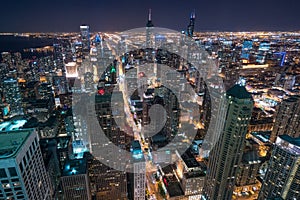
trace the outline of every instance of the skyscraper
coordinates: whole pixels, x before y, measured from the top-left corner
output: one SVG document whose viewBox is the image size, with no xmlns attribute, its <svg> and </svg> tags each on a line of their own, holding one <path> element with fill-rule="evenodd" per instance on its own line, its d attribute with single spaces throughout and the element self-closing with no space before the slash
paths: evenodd
<svg viewBox="0 0 300 200">
<path fill-rule="evenodd" d="M 54 63 L 56 64 L 57 68 L 62 69 L 63 67 L 64 58 L 63 57 L 63 46 L 60 44 L 53 44 L 53 53 Z"/>
<path fill-rule="evenodd" d="M 61 179 L 62 188 L 63 188 L 64 199 L 69 200 L 75 199 L 82 200 L 89 200 L 91 199 L 88 174 L 87 163 L 87 162 L 85 158 L 84 159 L 68 160 L 65 164 L 63 171 L 63 173 Z"/>
<path fill-rule="evenodd" d="M 20 89 L 18 85 L 18 84 L 17 80 L 13 79 L 5 79 L 3 83 L 3 95 L 5 99 L 5 102 L 9 104 L 10 112 L 11 115 L 18 115 L 23 114 L 22 101 Z"/>
<path fill-rule="evenodd" d="M 133 167 L 134 174 L 133 187 L 133 199 L 136 200 L 144 200 L 145 198 L 145 194 L 146 174 L 146 169 L 145 160 L 144 156 L 142 152 L 141 146 L 138 140 L 134 140 L 136 141 L 133 141 L 131 146 L 132 152 L 133 162 L 134 160 Z"/>
<path fill-rule="evenodd" d="M 122 172 L 111 168 L 105 165 L 92 155 L 89 155 L 88 162 L 88 168 L 91 187 L 91 191 L 92 197 L 93 199 L 102 200 L 126 200 L 127 198 L 127 181 L 126 172 Z"/>
<path fill-rule="evenodd" d="M 0 199 L 39 199 L 50 200 L 52 193 L 52 187 L 47 173 L 44 164 L 40 148 L 38 141 L 38 137 L 34 129 L 25 129 L 17 131 L 1 132 L 0 137 L 0 179 L 2 184 L 0 184 Z"/>
<path fill-rule="evenodd" d="M 2 60 L 2 62 L 6 64 L 7 66 L 8 64 L 8 68 L 11 68 L 13 63 L 12 62 L 12 57 L 10 52 L 2 52 L 1 54 Z"/>
<path fill-rule="evenodd" d="M 152 16 L 151 9 L 149 9 L 148 17 L 148 21 L 146 25 L 146 27 L 154 27 L 153 23 L 152 22 Z"/>
<path fill-rule="evenodd" d="M 259 196 L 258 200 L 280 198 L 284 199 L 293 200 L 300 199 L 300 162 L 300 137 L 296 138 L 291 137 L 287 135 L 282 135 L 277 137 L 274 148 L 264 180 Z"/>
<path fill-rule="evenodd" d="M 153 45 L 151 41 L 152 41 L 151 39 L 152 35 L 151 33 L 152 31 L 154 26 L 152 22 L 152 16 L 151 9 L 149 9 L 148 18 L 148 20 L 146 26 L 146 48 L 150 48 L 151 46 L 152 45 Z"/>
<path fill-rule="evenodd" d="M 242 160 L 240 164 L 239 170 L 236 183 L 237 188 L 241 188 L 244 186 L 248 186 L 253 185 L 257 182 L 256 178 L 258 175 L 259 167 L 261 166 L 261 162 L 256 151 L 247 151 L 249 152 L 244 152 Z"/>
<path fill-rule="evenodd" d="M 90 30 L 89 26 L 85 25 L 81 25 L 80 28 L 81 35 L 82 47 L 83 55 L 88 55 L 88 54 L 90 50 Z"/>
<path fill-rule="evenodd" d="M 99 130 L 93 130 L 94 125 L 91 122 L 92 117 L 88 116 L 87 119 L 87 128 L 90 139 L 91 152 L 93 153 L 88 160 L 89 164 L 88 167 L 91 184 L 91 192 L 93 197 L 100 200 L 123 200 L 127 199 L 127 183 L 126 172 L 116 170 L 117 166 L 125 165 L 124 164 L 118 153 L 111 148 L 106 152 L 110 157 L 112 159 L 107 160 L 97 153 L 99 146 L 105 146 L 109 144 L 102 141 L 100 143 L 97 137 Z M 121 111 L 115 110 L 113 114 L 113 108 L 118 108 L 123 109 L 124 107 L 121 100 L 123 97 L 121 92 L 114 93 L 116 102 L 111 102 L 113 87 L 107 87 L 100 87 L 94 101 L 95 101 L 94 105 L 92 104 L 93 108 L 104 134 L 107 136 L 112 143 L 120 148 L 125 148 L 125 132 L 121 131 L 117 124 L 118 118 L 124 117 Z M 105 165 L 108 161 L 114 164 L 115 168 Z M 120 160 L 120 162 L 115 162 L 116 158 Z M 92 111 L 86 111 L 92 113 Z"/>
<path fill-rule="evenodd" d="M 190 17 L 190 21 L 188 26 L 187 29 L 186 35 L 190 37 L 193 37 L 194 29 L 196 15 L 195 17 L 195 11 L 191 13 Z"/>
<path fill-rule="evenodd" d="M 274 143 L 276 138 L 278 135 L 284 135 L 284 134 L 288 135 L 292 137 L 299 137 L 300 135 L 300 105 L 300 97 L 298 96 L 294 96 L 287 99 L 283 100 L 281 104 L 279 106 L 277 112 L 277 114 L 274 125 L 270 140 Z"/>
<path fill-rule="evenodd" d="M 226 98 L 223 105 L 227 107 L 227 114 L 225 118 L 225 122 L 224 127 L 219 139 L 210 153 L 206 178 L 202 198 L 212 200 L 231 199 L 235 183 L 235 178 L 237 174 L 239 163 L 241 162 L 244 146 L 244 142 L 247 131 L 247 127 L 252 114 L 253 101 L 250 93 L 247 92 L 244 86 L 236 85 L 226 92 Z M 219 120 L 223 119 L 216 119 Z"/>
</svg>

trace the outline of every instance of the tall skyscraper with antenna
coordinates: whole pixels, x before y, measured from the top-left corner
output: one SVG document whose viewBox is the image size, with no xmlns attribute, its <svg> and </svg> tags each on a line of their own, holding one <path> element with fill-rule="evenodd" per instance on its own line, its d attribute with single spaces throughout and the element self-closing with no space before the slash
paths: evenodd
<svg viewBox="0 0 300 200">
<path fill-rule="evenodd" d="M 195 11 L 193 11 L 190 16 L 190 20 L 189 24 L 187 28 L 186 34 L 188 35 L 186 36 L 193 37 L 194 32 L 195 20 L 196 18 Z"/>
<path fill-rule="evenodd" d="M 148 18 L 148 20 L 146 26 L 146 48 L 150 48 L 152 45 L 151 39 L 152 33 L 152 31 L 154 26 L 152 22 L 152 16 L 151 9 L 149 9 Z"/>
</svg>

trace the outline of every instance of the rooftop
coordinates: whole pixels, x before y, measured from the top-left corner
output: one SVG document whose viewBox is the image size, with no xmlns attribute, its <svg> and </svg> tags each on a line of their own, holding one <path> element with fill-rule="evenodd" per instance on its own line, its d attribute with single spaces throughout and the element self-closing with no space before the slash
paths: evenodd
<svg viewBox="0 0 300 200">
<path fill-rule="evenodd" d="M 67 160 L 64 166 L 64 167 L 63 171 L 62 176 L 69 176 L 73 175 L 86 174 L 87 172 L 87 164 L 86 159 L 82 158 L 84 159 Z"/>
<path fill-rule="evenodd" d="M 199 171 L 193 171 L 184 173 L 184 175 L 187 179 L 194 178 L 202 178 L 204 179 L 206 175 L 206 172 L 201 170 Z"/>
<path fill-rule="evenodd" d="M 284 140 L 290 143 L 291 144 L 295 145 L 299 147 L 300 147 L 300 137 L 294 138 L 288 135 L 280 135 L 279 137 Z"/>
<path fill-rule="evenodd" d="M 256 164 L 261 162 L 257 153 L 257 151 L 250 151 L 245 153 L 244 152 L 242 159 L 243 163 L 252 164 Z"/>
<path fill-rule="evenodd" d="M 28 137 L 32 132 L 32 129 L 23 129 L 25 130 L 12 131 L 4 132 L 0 132 L 0 159 L 5 159 L 9 158 L 14 157 L 16 156 L 21 147 L 24 143 Z"/>
<path fill-rule="evenodd" d="M 23 127 L 23 125 L 28 121 L 26 120 L 11 120 L 13 121 L 8 121 L 1 123 L 0 124 L 0 132 L 5 131 L 9 131 L 18 130 Z"/>
<path fill-rule="evenodd" d="M 168 192 L 170 197 L 172 197 L 183 196 L 184 194 L 184 193 L 181 187 L 179 182 L 170 182 L 169 184 L 168 182 L 167 189 Z"/>
<path fill-rule="evenodd" d="M 182 153 L 181 157 L 184 162 L 187 166 L 189 168 L 193 168 L 200 167 L 200 163 L 196 160 L 193 154 L 188 150 L 183 154 Z"/>
<path fill-rule="evenodd" d="M 295 155 L 299 157 L 300 155 L 300 137 L 296 138 L 291 137 L 288 135 L 280 135 L 276 140 L 276 146 L 277 146 L 282 149 L 289 152 L 290 154 Z"/>
<path fill-rule="evenodd" d="M 259 140 L 264 143 L 267 143 L 269 140 L 271 135 L 271 131 L 254 131 L 250 133 L 252 134 L 252 135 Z"/>
<path fill-rule="evenodd" d="M 133 140 L 135 141 L 132 141 L 131 145 L 133 150 L 141 150 L 141 146 L 139 141 L 137 140 Z"/>
<path fill-rule="evenodd" d="M 239 99 L 250 99 L 252 98 L 251 94 L 247 91 L 245 87 L 237 84 L 235 85 L 227 91 L 227 95 L 235 97 Z"/>
<path fill-rule="evenodd" d="M 168 165 L 162 168 L 163 175 L 164 173 L 165 175 L 166 176 L 173 176 L 174 174 L 173 175 L 174 171 L 174 166 L 172 165 Z"/>
</svg>

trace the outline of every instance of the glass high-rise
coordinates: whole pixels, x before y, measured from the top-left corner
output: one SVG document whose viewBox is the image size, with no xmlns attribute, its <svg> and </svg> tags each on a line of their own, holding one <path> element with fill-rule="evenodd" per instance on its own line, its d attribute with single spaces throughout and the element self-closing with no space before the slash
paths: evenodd
<svg viewBox="0 0 300 200">
<path fill-rule="evenodd" d="M 291 137 L 287 135 L 282 135 L 277 137 L 274 148 L 272 152 L 271 158 L 269 162 L 268 169 L 263 182 L 259 196 L 258 200 L 269 199 L 282 199 L 293 200 L 300 199 L 300 141 L 300 137 L 296 138 Z"/>
<path fill-rule="evenodd" d="M 12 79 L 7 79 L 3 81 L 3 95 L 6 103 L 9 104 L 10 112 L 11 115 L 19 115 L 23 114 L 22 101 L 22 99 L 21 92 L 17 81 L 18 80 L 10 78 Z"/>
<path fill-rule="evenodd" d="M 227 114 L 226 114 L 224 127 L 219 139 L 210 152 L 207 173 L 202 198 L 212 200 L 231 199 L 236 179 L 238 168 L 242 158 L 244 146 L 244 142 L 247 131 L 248 124 L 251 116 L 253 105 L 253 100 L 251 94 L 247 92 L 244 86 L 236 85 L 226 92 L 226 96 L 223 106 L 227 107 Z M 221 114 L 216 120 L 222 120 L 223 116 Z"/>
<path fill-rule="evenodd" d="M 298 96 L 293 96 L 289 98 L 282 101 L 282 102 L 278 108 L 276 117 L 273 129 L 270 140 L 273 142 L 275 142 L 277 136 L 286 134 L 292 137 L 299 137 L 300 135 L 300 97 Z"/>
</svg>

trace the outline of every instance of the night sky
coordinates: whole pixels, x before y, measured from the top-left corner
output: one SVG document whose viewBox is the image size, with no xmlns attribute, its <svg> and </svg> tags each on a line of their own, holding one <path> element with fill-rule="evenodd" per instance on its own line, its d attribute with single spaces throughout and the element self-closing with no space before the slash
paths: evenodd
<svg viewBox="0 0 300 200">
<path fill-rule="evenodd" d="M 155 26 L 169 28 L 179 31 L 185 29 L 188 23 L 190 11 L 196 10 L 196 20 L 195 31 L 239 31 L 272 30 L 280 30 L 287 31 L 300 30 L 300 0 L 294 0 L 214 0 L 139 0 L 38 0 L 1 0 L 0 19 L 0 32 L 73 32 L 79 31 L 79 25 L 84 24 L 90 25 L 92 31 L 123 31 L 134 28 L 145 26 L 147 19 L 148 8 L 152 8 L 153 18 L 153 22 Z"/>
</svg>

